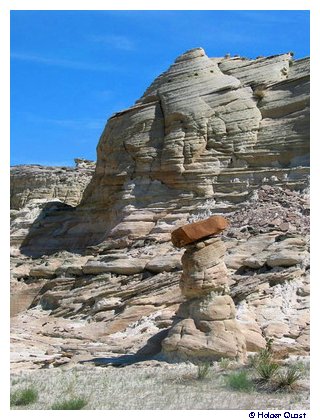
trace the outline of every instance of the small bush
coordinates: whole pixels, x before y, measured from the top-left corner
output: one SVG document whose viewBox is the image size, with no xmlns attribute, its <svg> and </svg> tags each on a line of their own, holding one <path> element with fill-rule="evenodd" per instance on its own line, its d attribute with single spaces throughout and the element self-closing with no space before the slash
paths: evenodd
<svg viewBox="0 0 320 420">
<path fill-rule="evenodd" d="M 14 392 L 10 395 L 10 405 L 13 406 L 23 406 L 31 404 L 37 401 L 38 399 L 38 393 L 36 389 L 30 387 L 30 388 L 21 389 Z"/>
<path fill-rule="evenodd" d="M 297 385 L 297 381 L 303 378 L 305 374 L 305 372 L 303 368 L 302 368 L 300 364 L 296 364 L 286 368 L 286 369 L 282 371 L 277 375 L 276 384 L 276 389 L 281 390 L 292 390 Z"/>
<path fill-rule="evenodd" d="M 87 403 L 87 401 L 85 399 L 81 398 L 75 398 L 73 399 L 65 400 L 61 402 L 58 402 L 52 405 L 51 409 L 54 410 L 79 410 L 83 408 Z"/>
<path fill-rule="evenodd" d="M 255 366 L 257 362 L 258 356 L 257 354 L 253 354 L 255 355 L 250 355 L 248 356 L 247 365 L 250 368 L 256 367 Z"/>
<path fill-rule="evenodd" d="M 265 363 L 273 361 L 274 354 L 272 348 L 273 339 L 267 339 L 266 342 L 266 347 L 253 356 L 250 357 L 250 362 L 253 367 L 255 367 L 259 364 L 261 363 Z"/>
<path fill-rule="evenodd" d="M 259 376 L 259 379 L 263 381 L 267 381 L 273 378 L 278 371 L 280 367 L 278 363 L 271 361 L 266 360 L 268 361 L 260 361 L 255 367 L 255 369 Z"/>
<path fill-rule="evenodd" d="M 219 364 L 220 368 L 225 370 L 229 368 L 231 364 L 231 360 L 227 358 L 221 358 L 219 362 Z"/>
<path fill-rule="evenodd" d="M 20 381 L 20 379 L 16 378 L 18 379 L 13 379 L 11 382 L 11 386 L 13 386 L 19 383 Z"/>
<path fill-rule="evenodd" d="M 257 98 L 259 100 L 263 99 L 266 95 L 266 94 L 265 90 L 257 88 L 254 92 L 253 94 L 255 98 Z"/>
<path fill-rule="evenodd" d="M 198 368 L 197 379 L 201 380 L 207 377 L 207 376 L 209 372 L 210 367 L 210 363 L 208 362 L 203 362 L 198 365 Z"/>
<path fill-rule="evenodd" d="M 66 400 L 60 403 L 56 403 L 52 405 L 51 409 L 54 410 L 79 410 L 83 408 L 87 403 L 87 401 L 83 398 L 73 398 L 75 399 Z"/>
<path fill-rule="evenodd" d="M 252 381 L 248 378 L 247 374 L 244 370 L 240 372 L 230 374 L 227 378 L 227 384 L 231 389 L 239 391 L 250 391 L 253 389 L 253 385 Z"/>
<path fill-rule="evenodd" d="M 273 353 L 272 346 L 274 339 L 270 338 L 267 338 L 266 341 L 266 349 L 267 353 L 271 355 Z"/>
<path fill-rule="evenodd" d="M 266 343 L 266 348 L 261 350 L 256 356 L 253 360 L 253 366 L 258 374 L 259 376 L 259 381 L 266 382 L 270 380 L 275 376 L 281 366 L 273 360 L 273 352 L 272 347 L 273 339 L 268 339 Z"/>
</svg>

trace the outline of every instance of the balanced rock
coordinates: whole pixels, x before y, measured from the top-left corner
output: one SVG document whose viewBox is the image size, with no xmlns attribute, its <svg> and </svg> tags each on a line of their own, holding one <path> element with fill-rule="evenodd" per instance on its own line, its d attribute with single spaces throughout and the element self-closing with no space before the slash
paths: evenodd
<svg viewBox="0 0 320 420">
<path fill-rule="evenodd" d="M 227 357 L 241 361 L 245 360 L 246 348 L 245 338 L 240 329 L 236 320 L 236 309 L 233 301 L 229 294 L 229 282 L 228 273 L 224 261 L 225 247 L 220 238 L 211 238 L 211 239 L 187 245 L 187 249 L 182 258 L 183 273 L 180 282 L 180 290 L 187 300 L 180 305 L 176 315 L 176 322 L 169 331 L 168 337 L 163 340 L 162 347 L 164 353 L 169 359 L 188 360 L 216 360 L 223 357 Z M 192 227 L 196 225 L 205 226 L 211 222 L 213 218 L 209 218 L 199 223 L 188 225 Z M 196 231 L 184 226 L 179 232 L 191 232 L 190 236 Z M 221 217 L 221 226 L 227 226 L 227 221 Z M 178 237 L 173 234 L 174 239 Z"/>
<path fill-rule="evenodd" d="M 307 238 L 309 231 L 309 58 L 294 60 L 290 53 L 251 60 L 240 57 L 207 57 L 202 48 L 184 53 L 154 81 L 134 106 L 115 114 L 108 121 L 97 148 L 97 164 L 77 159 L 75 168 L 24 165 L 11 168 L 11 300 L 14 316 L 11 321 L 13 354 L 18 370 L 25 364 L 26 354 L 33 365 L 37 359 L 32 351 L 35 347 L 44 353 L 50 348 L 56 352 L 56 326 L 67 328 L 70 341 L 63 344 L 97 358 L 97 351 L 121 353 L 136 351 L 160 329 L 171 327 L 173 314 L 177 313 L 175 324 L 163 346 L 167 355 L 195 358 L 236 357 L 244 355 L 241 333 L 245 336 L 247 351 L 258 351 L 266 345 L 263 337 L 274 338 L 274 347 L 282 353 L 309 354 L 309 264 L 306 257 L 309 245 L 291 242 Z M 189 243 L 183 259 L 183 276 L 179 271 L 179 258 L 184 249 L 169 245 L 171 232 L 192 218 L 206 218 L 214 212 L 226 215 L 233 225 L 227 232 L 227 256 L 223 257 L 224 245 L 217 236 L 199 238 L 196 243 Z M 228 295 L 228 272 L 232 277 L 230 295 L 236 304 L 236 320 Z M 34 284 L 42 287 L 23 299 Z M 61 265 L 55 269 L 52 261 L 60 258 Z M 130 260 L 129 267 L 122 264 L 123 259 Z M 31 310 L 27 309 L 37 293 Z"/>
<path fill-rule="evenodd" d="M 193 223 L 180 227 L 172 232 L 171 239 L 173 244 L 178 247 L 182 247 L 203 238 L 213 235 L 221 233 L 228 225 L 227 221 L 224 217 L 220 216 L 212 216 L 210 218 Z"/>
</svg>

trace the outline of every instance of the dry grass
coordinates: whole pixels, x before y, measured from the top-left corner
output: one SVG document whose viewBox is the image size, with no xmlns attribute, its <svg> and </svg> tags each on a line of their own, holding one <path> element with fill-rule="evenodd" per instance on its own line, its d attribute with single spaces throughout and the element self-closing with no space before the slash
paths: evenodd
<svg viewBox="0 0 320 420">
<path fill-rule="evenodd" d="M 256 99 L 260 100 L 264 98 L 266 95 L 266 94 L 265 90 L 261 88 L 257 88 L 254 92 L 253 95 Z"/>
<path fill-rule="evenodd" d="M 129 366 L 123 368 L 78 366 L 69 370 L 59 368 L 33 371 L 12 377 L 12 392 L 31 386 L 38 391 L 39 399 L 23 409 L 51 409 L 54 404 L 58 404 L 68 399 L 83 398 L 87 403 L 84 409 L 89 410 L 103 409 L 108 410 L 125 410 L 162 409 L 170 410 L 219 409 L 238 409 L 242 410 L 253 409 L 309 409 L 309 392 L 305 389 L 295 393 L 285 392 L 280 393 L 251 391 L 246 393 L 231 390 L 226 384 L 226 377 L 230 372 L 223 373 L 218 364 L 212 367 L 208 376 L 199 382 L 197 366 L 185 363 L 179 364 L 172 364 L 160 363 L 156 366 L 147 366 L 140 364 Z M 248 375 L 253 374 L 253 370 L 248 369 Z"/>
</svg>

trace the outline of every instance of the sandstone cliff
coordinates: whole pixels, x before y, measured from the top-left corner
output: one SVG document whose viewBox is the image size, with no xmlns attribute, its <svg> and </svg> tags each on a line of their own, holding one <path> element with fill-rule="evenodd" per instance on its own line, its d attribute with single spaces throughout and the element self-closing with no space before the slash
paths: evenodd
<svg viewBox="0 0 320 420">
<path fill-rule="evenodd" d="M 210 59 L 199 47 L 180 56 L 168 70 L 158 77 L 131 108 L 115 114 L 109 120 L 98 144 L 96 168 L 78 206 L 79 198 L 88 180 L 87 174 L 78 173 L 66 183 L 60 184 L 56 168 L 30 171 L 30 180 L 24 184 L 14 170 L 12 205 L 23 212 L 14 225 L 19 234 L 13 234 L 12 267 L 12 296 L 31 296 L 15 309 L 13 342 L 14 348 L 31 346 L 33 335 L 20 341 L 19 333 L 23 320 L 28 319 L 31 330 L 45 323 L 38 346 L 39 360 L 57 362 L 65 351 L 88 352 L 88 342 L 92 344 L 92 355 L 104 351 L 128 352 L 143 348 L 142 352 L 156 352 L 183 298 L 179 290 L 182 251 L 172 246 L 169 241 L 172 230 L 187 223 L 215 214 L 226 214 L 232 225 L 222 238 L 227 248 L 225 262 L 231 279 L 230 294 L 236 304 L 236 317 L 242 326 L 248 352 L 264 347 L 266 337 L 274 337 L 278 352 L 308 353 L 309 312 L 308 259 L 309 207 L 308 201 L 309 147 L 309 59 L 294 60 L 291 54 L 249 60 L 239 57 Z M 51 203 L 47 209 L 30 211 L 31 199 L 59 197 L 62 203 Z M 39 177 L 51 179 L 48 184 L 39 182 Z M 48 345 L 55 356 L 45 356 Z M 54 175 L 43 177 L 41 170 Z"/>
<path fill-rule="evenodd" d="M 125 235 L 130 239 L 146 235 L 159 238 L 160 233 L 166 241 L 173 224 L 185 219 L 203 203 L 203 199 L 214 198 L 216 212 L 232 211 L 263 183 L 294 189 L 302 189 L 308 181 L 309 133 L 309 68 L 307 59 L 294 61 L 291 54 L 250 60 L 240 58 L 214 59 L 207 58 L 202 48 L 190 51 L 177 58 L 174 64 L 154 81 L 134 106 L 111 117 L 100 139 L 97 149 L 97 163 L 94 175 L 85 191 L 81 202 L 72 216 L 67 212 L 59 217 L 59 224 L 55 215 L 42 224 L 42 231 L 31 232 L 25 243 L 27 249 L 37 255 L 64 249 L 81 251 L 85 248 L 111 238 L 118 239 Z M 51 240 L 42 240 L 50 236 Z"/>
<path fill-rule="evenodd" d="M 84 189 L 86 188 L 94 172 L 96 162 L 75 158 L 76 167 L 50 167 L 39 165 L 20 165 L 11 167 L 10 176 L 10 208 L 13 210 L 18 210 L 25 206 L 32 200 L 43 200 L 47 201 L 58 200 L 74 206 L 78 205 L 82 197 Z"/>
<path fill-rule="evenodd" d="M 11 167 L 10 172 L 10 190 L 11 246 L 14 247 L 20 246 L 32 228 L 36 226 L 35 221 L 45 218 L 51 212 L 55 212 L 78 205 L 81 200 L 84 190 L 87 186 L 94 172 L 95 162 L 83 159 L 75 158 L 75 168 L 69 167 L 50 167 L 39 165 L 20 165 Z"/>
</svg>

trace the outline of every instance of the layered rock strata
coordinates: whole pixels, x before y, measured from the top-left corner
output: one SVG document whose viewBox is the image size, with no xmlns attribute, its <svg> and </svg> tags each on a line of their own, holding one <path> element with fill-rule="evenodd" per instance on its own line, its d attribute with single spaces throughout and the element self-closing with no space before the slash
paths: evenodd
<svg viewBox="0 0 320 420">
<path fill-rule="evenodd" d="M 227 249 L 224 260 L 229 274 L 230 295 L 236 306 L 236 316 L 246 341 L 247 351 L 257 351 L 264 347 L 266 338 L 274 338 L 274 349 L 283 356 L 291 353 L 305 355 L 309 353 L 309 177 L 309 58 L 294 60 L 291 54 L 249 60 L 241 57 L 209 58 L 201 48 L 181 55 L 170 68 L 156 79 L 134 106 L 111 117 L 102 135 L 97 149 L 98 159 L 96 170 L 84 161 L 78 162 L 75 169 L 23 166 L 13 168 L 11 187 L 12 221 L 11 280 L 12 306 L 12 342 L 14 366 L 54 366 L 65 362 L 67 353 L 72 360 L 103 356 L 107 353 L 132 353 L 157 342 L 156 349 L 162 348 L 158 337 L 175 323 L 174 315 L 183 299 L 179 285 L 181 274 L 181 250 L 170 244 L 171 232 L 180 226 L 218 214 L 227 216 L 232 224 L 223 235 L 223 242 Z M 85 187 L 94 171 L 90 186 Z"/>
<path fill-rule="evenodd" d="M 84 191 L 91 179 L 95 168 L 95 162 L 85 159 L 75 158 L 75 167 L 67 167 L 63 166 L 57 167 L 37 165 L 20 165 L 11 167 L 10 172 L 10 193 L 11 247 L 12 253 L 18 253 L 17 249 L 33 231 L 41 229 L 46 219 L 52 215 L 58 215 L 71 210 L 80 203 Z"/>
<path fill-rule="evenodd" d="M 186 250 L 182 257 L 182 266 L 183 270 L 180 282 L 180 288 L 182 293 L 187 300 L 181 304 L 176 316 L 177 320 L 162 343 L 162 348 L 165 355 L 171 359 L 194 360 L 216 360 L 223 357 L 228 357 L 241 361 L 245 360 L 246 348 L 245 338 L 236 320 L 236 310 L 232 299 L 229 294 L 229 279 L 228 272 L 223 260 L 226 249 L 223 243 L 219 237 L 213 237 L 209 239 L 196 241 L 186 246 Z M 215 229 L 210 229 L 214 218 L 202 221 L 203 229 L 207 223 L 207 233 Z M 221 218 L 217 217 L 218 223 L 222 226 Z M 225 220 L 224 226 L 228 225 Z"/>
<path fill-rule="evenodd" d="M 175 320 L 175 314 L 183 299 L 180 287 L 182 250 L 175 248 L 168 242 L 162 242 L 160 233 L 158 239 L 138 239 L 131 245 L 114 241 L 97 246 L 84 256 L 63 251 L 50 256 L 34 259 L 19 255 L 11 258 L 12 271 L 11 286 L 12 316 L 11 320 L 12 340 L 12 368 L 17 369 L 51 366 L 110 355 L 138 352 L 141 348 L 155 353 L 161 349 L 162 336 Z M 237 211 L 228 215 L 230 226 L 221 236 L 227 249 L 224 260 L 228 270 L 230 285 L 230 294 L 236 306 L 236 318 L 246 339 L 247 351 L 258 351 L 266 346 L 265 338 L 274 338 L 273 346 L 277 354 L 285 357 L 290 354 L 307 355 L 309 351 L 309 270 L 308 251 L 309 213 L 308 194 L 264 186 L 256 195 L 256 199 Z M 199 221 L 210 211 L 206 205 L 197 216 Z M 129 274 L 129 270 L 139 270 L 138 274 Z M 122 267 L 123 258 L 127 260 L 127 267 Z M 281 253 L 282 258 L 274 258 Z"/>
<path fill-rule="evenodd" d="M 33 200 L 43 200 L 48 201 L 59 200 L 72 206 L 78 205 L 81 200 L 84 191 L 92 177 L 95 167 L 95 162 L 88 160 L 77 158 L 75 160 L 76 168 L 64 166 L 23 165 L 13 166 L 10 170 L 10 206 L 11 210 L 18 210 L 25 206 Z"/>
<path fill-rule="evenodd" d="M 55 252 L 61 249 L 83 252 L 86 247 L 96 245 L 110 238 L 121 239 L 124 235 L 130 239 L 142 237 L 158 237 L 161 232 L 164 241 L 170 240 L 170 233 L 174 225 L 185 224 L 189 211 L 207 199 L 214 199 L 216 212 L 225 212 L 235 210 L 238 204 L 247 200 L 252 192 L 264 183 L 294 189 L 301 189 L 308 183 L 309 147 L 309 59 L 294 61 L 291 54 L 248 60 L 240 57 L 226 58 L 209 58 L 201 47 L 187 52 L 176 59 L 172 66 L 154 81 L 139 100 L 131 107 L 115 114 L 110 118 L 97 146 L 97 163 L 94 175 L 75 211 L 69 208 L 49 216 L 41 225 L 41 229 L 32 231 L 24 244 L 24 249 L 34 255 Z"/>
</svg>

